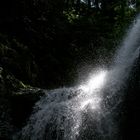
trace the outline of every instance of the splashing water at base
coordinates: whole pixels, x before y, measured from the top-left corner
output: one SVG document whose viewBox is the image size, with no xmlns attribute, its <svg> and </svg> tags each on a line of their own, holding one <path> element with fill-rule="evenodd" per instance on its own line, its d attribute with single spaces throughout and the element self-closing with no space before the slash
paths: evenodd
<svg viewBox="0 0 140 140">
<path fill-rule="evenodd" d="M 68 88 L 58 89 L 50 91 L 46 91 L 46 96 L 41 99 L 36 105 L 36 106 L 35 110 L 39 110 L 36 113 L 31 116 L 29 124 L 23 128 L 22 133 L 22 138 L 19 139 L 43 140 L 47 140 L 45 139 L 52 140 L 58 139 L 63 140 L 74 140 L 78 139 L 81 128 L 83 121 L 83 112 L 87 113 L 89 109 L 93 112 L 98 111 L 99 113 L 101 98 L 100 91 L 104 84 L 105 80 L 105 76 L 106 72 L 105 71 L 101 71 L 93 76 L 85 85 L 82 85 L 77 88 Z M 90 85 L 94 83 L 96 83 L 95 89 Z M 86 91 L 84 90 L 86 87 Z"/>
<path fill-rule="evenodd" d="M 115 55 L 115 59 L 114 63 L 109 70 L 101 70 L 96 72 L 83 84 L 77 87 L 69 88 L 64 88 L 47 91 L 45 96 L 41 98 L 41 100 L 36 103 L 34 114 L 32 114 L 28 123 L 22 130 L 19 135 L 12 139 L 29 140 L 113 140 L 121 140 L 121 136 L 120 138 L 117 124 L 118 125 L 114 118 L 117 116 L 118 108 L 119 104 L 123 101 L 123 95 L 124 97 L 123 89 L 132 67 L 136 59 L 139 55 L 140 45 L 140 20 L 138 17 L 137 21 L 129 31 L 120 48 Z"/>
</svg>

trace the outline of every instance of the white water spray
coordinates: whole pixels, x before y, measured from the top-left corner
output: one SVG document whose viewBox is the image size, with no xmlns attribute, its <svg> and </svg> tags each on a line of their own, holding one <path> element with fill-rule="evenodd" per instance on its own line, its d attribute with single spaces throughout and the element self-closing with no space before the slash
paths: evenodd
<svg viewBox="0 0 140 140">
<path fill-rule="evenodd" d="M 119 105 L 123 100 L 124 93 L 123 92 L 124 87 L 134 62 L 139 55 L 140 43 L 140 22 L 139 17 L 129 31 L 121 46 L 117 51 L 115 55 L 113 64 L 109 70 L 97 70 L 85 83 L 73 88 L 65 88 L 47 91 L 46 89 L 46 94 L 40 101 L 36 103 L 34 114 L 32 114 L 28 123 L 22 130 L 20 136 L 16 139 L 25 140 L 113 140 L 120 140 L 121 138 L 118 133 L 119 133 L 117 123 L 115 120 L 116 114 L 118 112 L 115 112 Z"/>
</svg>

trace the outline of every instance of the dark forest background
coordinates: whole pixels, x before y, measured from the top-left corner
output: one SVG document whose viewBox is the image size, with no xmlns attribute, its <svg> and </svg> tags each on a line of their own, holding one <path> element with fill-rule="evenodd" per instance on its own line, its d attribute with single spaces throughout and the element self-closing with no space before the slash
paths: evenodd
<svg viewBox="0 0 140 140">
<path fill-rule="evenodd" d="M 140 8 L 140 0 L 1 0 L 0 3 L 0 140 L 11 140 L 13 134 L 21 130 L 22 127 L 26 124 L 35 103 L 44 94 L 43 90 L 34 87 L 50 89 L 66 86 L 71 86 L 76 85 L 78 80 L 86 78 L 88 72 L 98 65 L 109 65 L 111 62 L 112 55 L 122 40 L 123 37 L 129 27 L 139 12 Z M 122 138 L 125 140 L 138 140 L 138 135 L 140 139 L 140 120 L 139 122 L 140 114 L 139 96 L 140 90 L 140 71 L 139 69 L 140 63 L 137 61 L 128 80 L 126 91 L 126 98 L 124 102 L 122 112 L 118 115 L 122 122 L 120 122 L 122 134 Z"/>
<path fill-rule="evenodd" d="M 79 71 L 83 66 L 97 64 L 99 60 L 97 58 L 103 59 L 105 63 L 109 61 L 111 54 L 121 39 L 126 29 L 139 9 L 140 1 L 138 0 L 64 0 L 54 0 L 56 1 L 48 0 L 4 0 L 0 2 L 0 65 L 6 72 L 11 74 L 23 82 L 28 85 L 50 88 L 55 88 L 61 86 L 74 84 L 78 77 Z"/>
</svg>

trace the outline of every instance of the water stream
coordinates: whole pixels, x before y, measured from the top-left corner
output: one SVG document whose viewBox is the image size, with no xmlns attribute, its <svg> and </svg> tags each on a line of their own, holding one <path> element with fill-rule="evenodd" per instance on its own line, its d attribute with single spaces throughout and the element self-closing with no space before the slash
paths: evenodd
<svg viewBox="0 0 140 140">
<path fill-rule="evenodd" d="M 34 112 L 31 116 L 29 120 L 27 125 L 23 128 L 19 135 L 12 139 L 29 140 L 121 140 L 121 135 L 119 129 L 119 119 L 118 115 L 121 111 L 121 105 L 125 96 L 124 90 L 131 70 L 134 63 L 139 56 L 140 48 L 140 18 L 138 17 L 135 21 L 122 42 L 114 57 L 112 64 L 109 68 L 105 69 L 101 68 L 97 68 L 85 81 L 78 86 L 70 88 L 63 88 L 52 90 L 45 90 L 46 95 L 42 97 L 40 101 L 37 102 L 34 108 Z"/>
</svg>

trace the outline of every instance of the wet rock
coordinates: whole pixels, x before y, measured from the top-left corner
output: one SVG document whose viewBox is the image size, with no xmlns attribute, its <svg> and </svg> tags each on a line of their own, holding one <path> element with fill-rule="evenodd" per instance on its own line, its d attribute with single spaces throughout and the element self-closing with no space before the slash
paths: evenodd
<svg viewBox="0 0 140 140">
<path fill-rule="evenodd" d="M 27 89 L 22 89 L 17 92 L 14 92 L 12 96 L 11 96 L 9 100 L 11 105 L 12 113 L 11 113 L 14 126 L 18 127 L 19 128 L 20 128 L 26 124 L 26 122 L 31 114 L 33 110 L 33 108 L 36 102 L 45 94 L 43 90 L 36 88 L 25 88 Z"/>
<path fill-rule="evenodd" d="M 26 88 L 28 89 L 23 88 L 25 89 L 20 89 L 20 90 L 16 92 L 14 90 L 13 93 L 11 95 L 0 97 L 0 139 L 11 140 L 13 134 L 22 128 L 26 123 L 33 110 L 33 108 L 35 104 L 40 98 L 42 96 L 46 93 L 42 92 L 44 91 L 37 88 Z"/>
<path fill-rule="evenodd" d="M 40 98 L 42 96 L 45 94 L 44 91 L 38 88 L 34 88 L 28 85 L 26 85 L 21 81 L 17 79 L 11 74 L 6 71 L 1 67 L 0 68 L 0 139 L 5 140 L 10 140 L 13 134 L 22 127 L 26 124 L 26 122 L 31 114 L 33 110 L 33 108 L 35 104 Z"/>
</svg>

